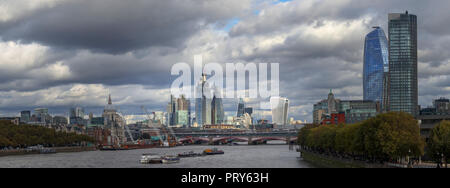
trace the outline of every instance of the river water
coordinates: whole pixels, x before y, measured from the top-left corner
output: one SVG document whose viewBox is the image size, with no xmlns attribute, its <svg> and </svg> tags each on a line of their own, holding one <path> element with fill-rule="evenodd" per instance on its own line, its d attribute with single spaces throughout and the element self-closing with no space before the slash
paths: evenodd
<svg viewBox="0 0 450 188">
<path fill-rule="evenodd" d="M 158 148 L 138 150 L 118 151 L 95 151 L 71 153 L 62 153 L 42 155 L 29 155 L 0 157 L 0 168 L 309 168 L 314 167 L 299 158 L 299 153 L 295 151 L 290 151 L 288 145 L 279 145 L 269 144 L 267 145 L 257 145 L 217 146 L 217 148 L 225 151 L 225 155 L 220 155 L 191 158 L 182 158 L 180 163 L 172 164 L 140 164 L 139 160 L 142 154 L 146 153 L 175 155 L 179 153 L 194 151 L 198 153 L 213 146 L 184 146 L 172 148 Z"/>
</svg>

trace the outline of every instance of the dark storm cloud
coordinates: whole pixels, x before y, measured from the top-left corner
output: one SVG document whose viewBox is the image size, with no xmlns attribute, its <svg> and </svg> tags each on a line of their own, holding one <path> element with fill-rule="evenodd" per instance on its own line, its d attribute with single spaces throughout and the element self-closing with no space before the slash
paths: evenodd
<svg viewBox="0 0 450 188">
<path fill-rule="evenodd" d="M 389 13 L 401 13 L 407 11 L 418 16 L 419 48 L 419 74 L 420 80 L 419 91 L 422 98 L 421 104 L 431 103 L 430 96 L 449 96 L 449 83 L 446 75 L 450 75 L 450 55 L 448 51 L 448 44 L 450 32 L 447 21 L 450 17 L 448 9 L 450 2 L 442 0 L 431 1 L 409 0 L 387 1 L 324 1 L 302 0 L 267 7 L 256 16 L 248 16 L 230 30 L 230 38 L 274 38 L 278 36 L 287 35 L 283 42 L 264 49 L 256 47 L 250 50 L 252 55 L 244 55 L 240 57 L 250 61 L 261 59 L 276 59 L 280 64 L 282 85 L 281 90 L 282 95 L 290 97 L 292 106 L 309 105 L 311 109 L 313 104 L 327 96 L 329 89 L 333 89 L 338 98 L 345 99 L 362 99 L 362 72 L 364 37 L 371 30 L 371 26 L 381 26 L 387 34 L 387 18 Z M 334 27 L 333 23 L 338 24 L 348 24 L 347 28 Z M 318 29 L 315 35 L 308 35 L 308 30 Z M 360 24 L 355 27 L 351 27 L 351 23 L 360 21 Z M 327 28 L 324 32 L 320 32 L 320 28 Z M 311 118 L 310 112 L 306 118 Z"/>
<path fill-rule="evenodd" d="M 205 53 L 208 58 L 219 63 L 232 62 L 280 62 L 281 95 L 289 98 L 294 111 L 289 115 L 299 119 L 312 119 L 312 105 L 322 99 L 326 98 L 331 88 L 338 99 L 362 99 L 362 77 L 364 36 L 371 31 L 371 26 L 381 26 L 387 34 L 387 25 L 388 13 L 400 13 L 406 10 L 418 16 L 419 58 L 419 85 L 420 101 L 422 105 L 431 104 L 431 100 L 440 96 L 449 96 L 450 55 L 448 50 L 450 41 L 450 27 L 448 27 L 450 0 L 401 0 L 391 1 L 345 0 L 341 1 L 299 0 L 273 5 L 272 1 L 263 6 L 258 15 L 246 11 L 246 2 L 237 1 L 211 1 L 189 0 L 155 1 L 81 0 L 79 1 L 63 1 L 54 6 L 42 7 L 0 22 L 0 37 L 4 41 L 12 41 L 22 44 L 39 44 L 49 48 L 41 55 L 36 55 L 34 63 L 22 69 L 0 69 L 0 91 L 32 91 L 49 87 L 59 87 L 76 83 L 89 84 L 101 84 L 114 87 L 121 99 L 132 97 L 130 104 L 144 103 L 150 99 L 136 95 L 153 95 L 154 90 L 149 91 L 132 88 L 120 88 L 132 84 L 153 89 L 167 89 L 171 83 L 170 68 L 174 63 L 182 61 L 191 63 L 193 55 Z M 232 28 L 229 33 L 220 33 L 214 26 L 220 27 L 229 20 L 239 16 L 239 23 Z M 159 94 L 158 100 L 153 100 L 150 108 L 163 110 L 168 99 L 164 94 Z M 68 76 L 45 76 L 55 70 L 68 70 Z M 230 111 L 236 109 L 235 104 L 226 102 L 226 109 Z M 4 96 L 17 101 L 13 94 Z M 45 100 L 46 93 L 37 98 Z M 32 96 L 26 100 L 32 102 Z"/>
<path fill-rule="evenodd" d="M 206 25 L 217 22 L 225 21 L 232 15 L 238 15 L 241 10 L 239 1 L 216 1 L 188 0 L 152 1 L 134 0 L 130 1 L 116 0 L 77 0 L 75 1 L 65 1 L 57 4 L 53 7 L 44 7 L 5 22 L 0 22 L 0 34 L 4 40 L 12 40 L 26 42 L 36 42 L 53 47 L 73 49 L 87 49 L 97 52 L 116 53 L 122 53 L 151 46 L 161 46 L 180 47 L 184 40 Z"/>
</svg>

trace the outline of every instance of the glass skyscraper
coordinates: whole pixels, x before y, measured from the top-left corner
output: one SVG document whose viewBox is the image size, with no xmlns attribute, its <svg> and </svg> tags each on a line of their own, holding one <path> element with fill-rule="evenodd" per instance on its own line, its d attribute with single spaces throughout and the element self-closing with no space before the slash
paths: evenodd
<svg viewBox="0 0 450 188">
<path fill-rule="evenodd" d="M 272 97 L 270 100 L 272 111 L 272 123 L 276 124 L 277 125 L 287 125 L 288 123 L 289 104 L 289 100 L 287 98 L 277 97 Z"/>
<path fill-rule="evenodd" d="M 367 35 L 365 39 L 364 56 L 363 79 L 363 86 L 364 100 L 369 100 L 379 102 L 382 104 L 384 103 L 385 94 L 387 89 L 386 84 L 388 78 L 389 66 L 388 42 L 385 34 L 383 30 L 379 27 L 374 27 L 374 30 Z"/>
<path fill-rule="evenodd" d="M 400 111 L 409 113 L 413 115 L 417 115 L 418 101 L 418 81 L 417 36 L 417 19 L 416 15 L 409 14 L 407 12 L 404 14 L 397 13 L 389 14 L 389 62 L 390 92 L 389 99 L 390 111 Z"/>
<path fill-rule="evenodd" d="M 211 106 L 212 100 L 206 96 L 211 93 L 211 88 L 208 83 L 206 78 L 206 74 L 203 74 L 201 79 L 198 83 L 196 89 L 196 93 L 195 98 L 196 96 L 195 112 L 195 116 L 197 124 L 201 126 L 206 125 L 211 125 L 212 121 L 211 122 L 212 112 Z"/>
<path fill-rule="evenodd" d="M 237 117 L 241 117 L 244 116 L 245 105 L 243 100 L 241 97 L 238 104 L 237 115 Z"/>
</svg>

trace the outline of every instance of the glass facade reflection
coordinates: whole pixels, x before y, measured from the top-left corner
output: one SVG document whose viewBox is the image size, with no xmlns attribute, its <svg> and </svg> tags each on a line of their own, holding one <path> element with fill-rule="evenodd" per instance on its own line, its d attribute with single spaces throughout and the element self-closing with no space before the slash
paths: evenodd
<svg viewBox="0 0 450 188">
<path fill-rule="evenodd" d="M 368 100 L 380 102 L 380 104 L 384 104 L 384 94 L 387 88 L 384 83 L 386 83 L 387 75 L 389 71 L 389 65 L 388 42 L 385 34 L 383 30 L 378 27 L 374 27 L 374 31 L 370 32 L 365 38 L 364 59 L 363 78 L 364 100 Z"/>
<path fill-rule="evenodd" d="M 389 101 L 390 107 L 390 111 L 400 111 L 409 113 L 413 115 L 417 115 L 418 103 L 418 82 L 417 73 L 418 69 L 417 58 L 417 17 L 407 12 L 404 14 L 389 14 L 389 50 L 390 92 Z"/>
</svg>

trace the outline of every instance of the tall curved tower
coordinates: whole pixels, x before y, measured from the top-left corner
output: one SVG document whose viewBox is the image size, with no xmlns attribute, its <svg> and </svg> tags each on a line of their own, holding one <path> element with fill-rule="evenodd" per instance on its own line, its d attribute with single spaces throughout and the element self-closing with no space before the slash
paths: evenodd
<svg viewBox="0 0 450 188">
<path fill-rule="evenodd" d="M 383 30 L 379 27 L 374 27 L 374 30 L 368 34 L 365 39 L 364 56 L 363 81 L 363 86 L 364 100 L 370 100 L 378 102 L 383 105 L 387 94 L 388 86 L 386 85 L 388 77 L 389 71 L 389 53 L 388 42 L 385 34 Z"/>
</svg>

